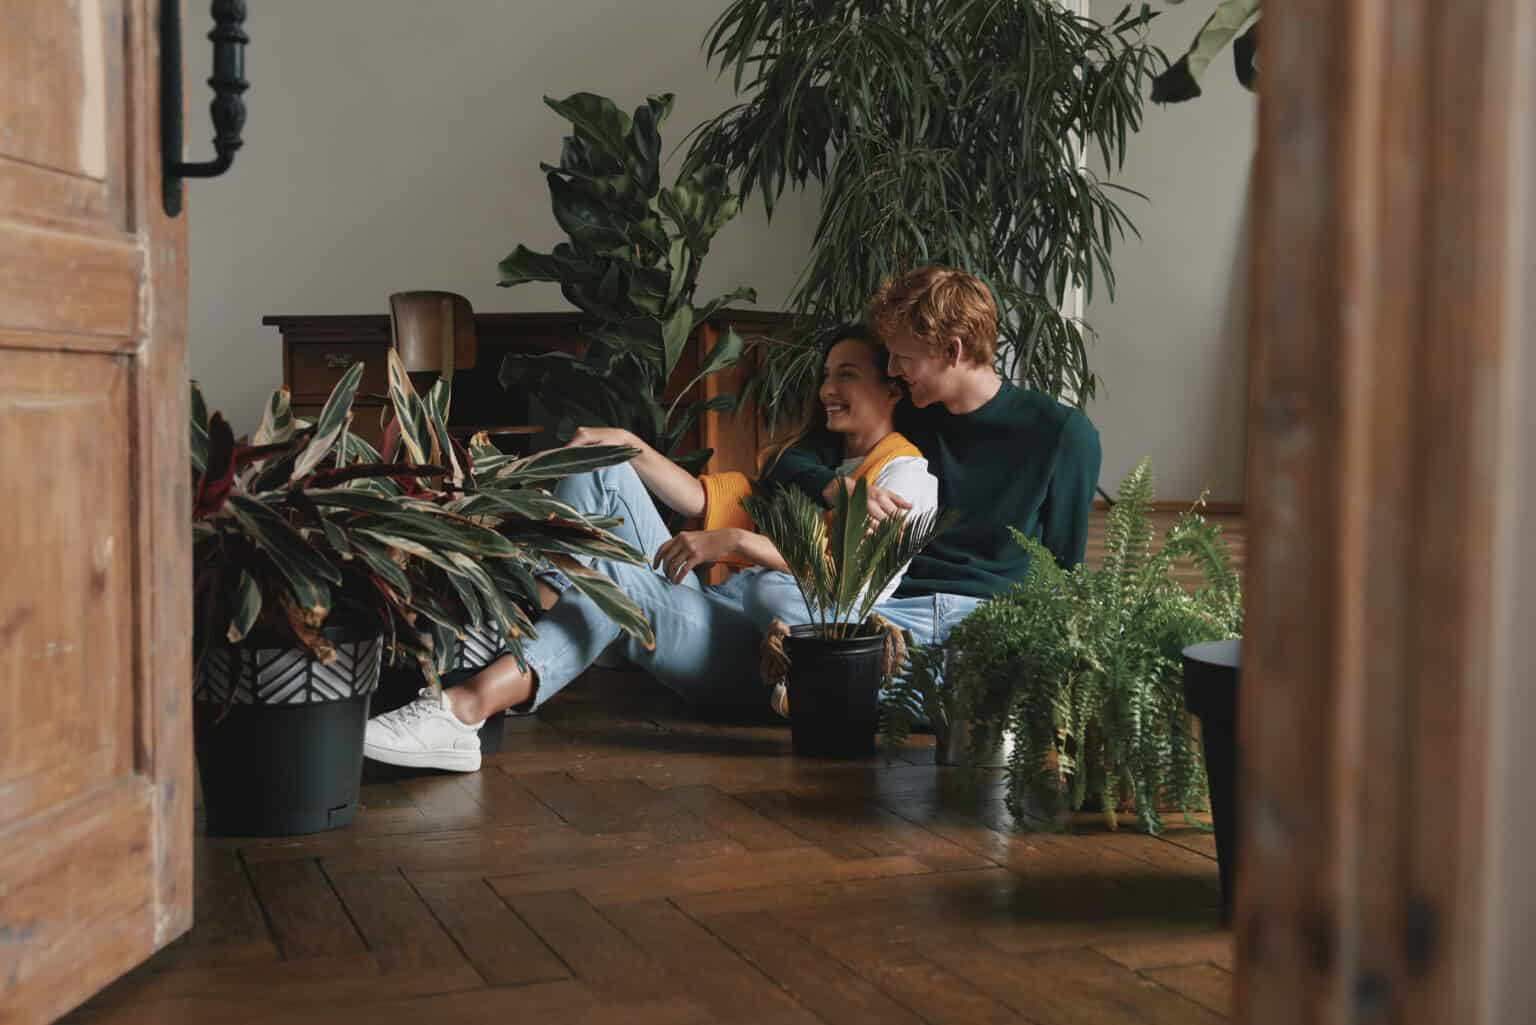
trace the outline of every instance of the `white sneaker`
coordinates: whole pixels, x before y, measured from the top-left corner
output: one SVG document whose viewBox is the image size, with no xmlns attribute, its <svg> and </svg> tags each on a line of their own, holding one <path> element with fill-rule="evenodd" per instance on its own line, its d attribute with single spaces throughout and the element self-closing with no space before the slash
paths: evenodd
<svg viewBox="0 0 1536 1025">
<path fill-rule="evenodd" d="M 435 696 L 431 690 L 423 688 L 418 699 L 396 710 L 373 717 L 367 722 L 363 752 L 365 756 L 379 762 L 400 766 L 468 772 L 478 771 L 481 766 L 481 754 L 478 730 L 483 723 L 467 725 L 456 717 L 445 694 Z"/>
</svg>

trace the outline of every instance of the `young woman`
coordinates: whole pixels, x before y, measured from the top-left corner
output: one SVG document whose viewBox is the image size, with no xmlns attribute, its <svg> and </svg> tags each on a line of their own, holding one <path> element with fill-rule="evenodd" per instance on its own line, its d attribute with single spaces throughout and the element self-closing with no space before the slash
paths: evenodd
<svg viewBox="0 0 1536 1025">
<path fill-rule="evenodd" d="M 571 445 L 627 445 L 640 451 L 629 463 L 566 479 L 557 485 L 554 495 L 584 513 L 623 520 L 613 532 L 646 555 L 654 568 L 600 561 L 593 564 L 638 603 L 652 625 L 656 643 L 650 650 L 622 633 L 595 605 L 554 573 L 545 578 L 550 602 L 537 623 L 537 636 L 523 645 L 526 670 L 507 654 L 438 698 L 424 690 L 418 701 L 369 721 L 364 749 L 366 756 L 389 764 L 467 771 L 480 768 L 478 728 L 488 716 L 506 711 L 532 712 L 585 670 L 609 645 L 622 638 L 627 659 L 691 702 L 734 712 L 762 709 L 767 698 L 757 676 L 759 631 L 743 602 L 754 579 L 786 568 L 776 548 L 755 530 L 739 504 L 751 486 L 743 474 L 696 478 L 623 429 L 582 428 Z M 904 394 L 901 384 L 887 375 L 885 349 L 861 328 L 849 328 L 827 352 L 818 419 L 792 445 L 834 440 L 842 447 L 842 475 L 869 480 L 892 508 L 932 509 L 937 504 L 937 482 L 920 453 L 892 428 L 893 413 Z M 703 520 L 702 529 L 670 535 L 650 496 L 676 511 Z M 693 571 L 716 562 L 744 567 L 721 585 L 703 585 Z"/>
</svg>

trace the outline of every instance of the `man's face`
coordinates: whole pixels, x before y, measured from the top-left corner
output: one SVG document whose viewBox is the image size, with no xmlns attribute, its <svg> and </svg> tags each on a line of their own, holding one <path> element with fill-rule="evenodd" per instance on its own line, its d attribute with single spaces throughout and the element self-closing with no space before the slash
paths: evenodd
<svg viewBox="0 0 1536 1025">
<path fill-rule="evenodd" d="M 950 362 L 943 355 L 935 354 L 928 344 L 909 335 L 887 338 L 890 375 L 906 382 L 913 404 L 918 407 L 925 407 L 943 399 L 945 380 L 951 369 Z"/>
</svg>

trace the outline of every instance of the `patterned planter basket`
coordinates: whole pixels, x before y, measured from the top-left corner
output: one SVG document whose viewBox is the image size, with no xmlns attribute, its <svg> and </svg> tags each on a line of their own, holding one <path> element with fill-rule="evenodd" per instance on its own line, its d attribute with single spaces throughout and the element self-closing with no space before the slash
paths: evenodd
<svg viewBox="0 0 1536 1025">
<path fill-rule="evenodd" d="M 383 643 L 380 637 L 333 642 L 338 658 L 329 665 L 316 662 L 301 650 L 289 648 L 246 648 L 220 649 L 210 652 L 197 677 L 193 697 L 199 701 L 227 703 L 241 704 L 290 705 L 337 701 L 371 693 L 378 685 Z"/>
<path fill-rule="evenodd" d="M 454 671 L 463 670 L 478 670 L 494 661 L 508 649 L 499 633 L 493 628 L 484 628 L 467 628 L 460 644 L 458 655 L 453 667 Z"/>
<path fill-rule="evenodd" d="M 198 673 L 194 691 L 194 720 L 197 758 L 204 801 L 205 828 L 209 835 L 236 836 L 294 835 L 338 828 L 349 823 L 357 811 L 364 731 L 371 697 L 379 683 L 383 642 L 379 636 L 355 639 L 333 629 L 325 632 L 338 653 L 332 664 L 321 664 L 296 649 L 249 646 L 210 653 Z"/>
</svg>

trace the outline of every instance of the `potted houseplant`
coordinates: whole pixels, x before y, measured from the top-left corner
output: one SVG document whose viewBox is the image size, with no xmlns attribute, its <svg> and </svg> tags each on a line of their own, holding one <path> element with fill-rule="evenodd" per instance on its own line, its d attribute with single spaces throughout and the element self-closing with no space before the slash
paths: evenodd
<svg viewBox="0 0 1536 1025">
<path fill-rule="evenodd" d="M 1095 380 L 1087 359 L 1088 328 L 1070 314 L 1072 291 L 1113 293 L 1113 245 L 1133 227 L 1122 200 L 1131 193 L 1102 179 L 1083 159 L 1085 149 L 1099 155 L 1106 175 L 1123 165 L 1129 139 L 1142 125 L 1146 79 L 1166 62 L 1148 40 L 1149 4 L 1131 4 L 1104 23 L 1080 15 L 1058 0 L 953 0 L 942 4 L 889 0 L 732 0 L 710 28 L 705 43 L 709 61 L 732 80 L 739 101 L 698 128 L 691 145 L 688 166 L 721 165 L 737 178 L 743 200 L 757 194 L 769 215 L 785 189 L 819 189 L 820 217 L 806 269 L 791 305 L 814 322 L 839 323 L 854 318 L 885 277 L 924 262 L 960 266 L 984 279 L 999 303 L 999 360 L 1010 379 L 1084 404 L 1093 396 Z M 754 392 L 766 415 L 795 411 L 810 394 L 820 358 L 814 345 L 766 347 Z"/>
<path fill-rule="evenodd" d="M 480 442 L 463 449 L 447 434 L 448 384 L 440 381 L 424 400 L 417 396 L 393 352 L 389 375 L 393 418 L 383 455 L 348 430 L 361 364 L 346 371 L 313 423 L 294 418 L 285 390 L 274 394 L 250 440 L 238 442 L 221 414 L 209 415 L 195 387 L 192 402 L 193 542 L 196 747 L 209 833 L 263 835 L 310 832 L 344 825 L 355 811 L 369 698 L 385 656 L 413 660 L 433 686 L 455 659 L 467 629 L 492 630 L 514 653 L 533 628 L 525 611 L 536 599 L 532 569 L 547 557 L 568 565 L 575 554 L 638 561 L 638 555 L 602 528 L 536 488 L 563 473 L 622 460 L 628 450 L 568 452 L 497 462 Z M 570 576 L 626 630 L 648 640 L 650 629 L 637 608 L 601 576 L 571 564 Z"/>
<path fill-rule="evenodd" d="M 956 689 L 957 710 L 994 737 L 1006 728 L 1015 741 L 1007 765 L 1007 803 L 1019 822 L 1042 817 L 1053 822 L 1062 808 L 1082 809 L 1086 802 L 1099 803 L 1111 828 L 1117 824 L 1117 809 L 1133 803 L 1143 829 L 1154 834 L 1162 829 L 1160 809 L 1171 803 L 1187 812 L 1203 805 L 1205 783 L 1198 746 L 1184 702 L 1182 649 L 1193 643 L 1233 636 L 1241 629 L 1241 600 L 1238 579 L 1219 529 L 1194 510 L 1181 515 L 1153 551 L 1152 480 L 1146 461 L 1129 474 L 1109 515 L 1104 565 L 1063 571 L 1044 547 L 1020 534 L 1015 537 L 1032 555 L 1029 577 L 1011 591 L 980 606 L 947 639 L 949 684 Z M 1204 583 L 1191 592 L 1175 578 L 1174 568 L 1187 559 L 1200 569 Z"/>
<path fill-rule="evenodd" d="M 690 381 L 672 381 L 691 333 L 735 300 L 755 301 L 755 292 L 745 286 L 695 306 L 699 272 L 714 235 L 736 215 L 740 204 L 720 166 L 693 164 L 667 188 L 662 183 L 660 129 L 674 106 L 672 94 L 654 96 L 628 116 L 606 97 L 579 92 L 563 100 L 544 99 L 547 105 L 572 125 L 557 166 L 544 164 L 554 214 L 569 239 L 543 254 L 520 245 L 498 265 L 502 287 L 537 281 L 559 283 L 563 296 L 583 313 L 586 349 L 579 358 L 566 354 L 510 354 L 502 364 L 501 382 L 522 385 L 559 419 L 564 438 L 577 425 L 623 426 L 680 464 L 696 470 L 708 460 L 710 451 L 682 452 L 677 448 L 693 424 L 705 411 L 733 409 L 736 396 L 722 395 L 692 403 L 684 399 L 705 376 L 732 367 L 741 357 L 744 342 L 734 330 L 726 327 Z"/>
<path fill-rule="evenodd" d="M 769 496 L 752 496 L 742 501 L 754 523 L 778 548 L 799 590 L 812 621 L 768 638 L 771 652 L 781 643 L 783 659 L 770 675 L 783 675 L 788 692 L 794 751 L 798 754 L 857 758 L 872 753 L 877 724 L 878 694 L 903 661 L 905 647 L 899 631 L 870 614 L 879 595 L 906 565 L 950 520 L 932 512 L 908 519 L 892 517 L 871 526 L 867 511 L 867 483 L 861 479 L 851 493 L 839 491 L 829 516 L 799 490 L 782 488 Z"/>
</svg>

